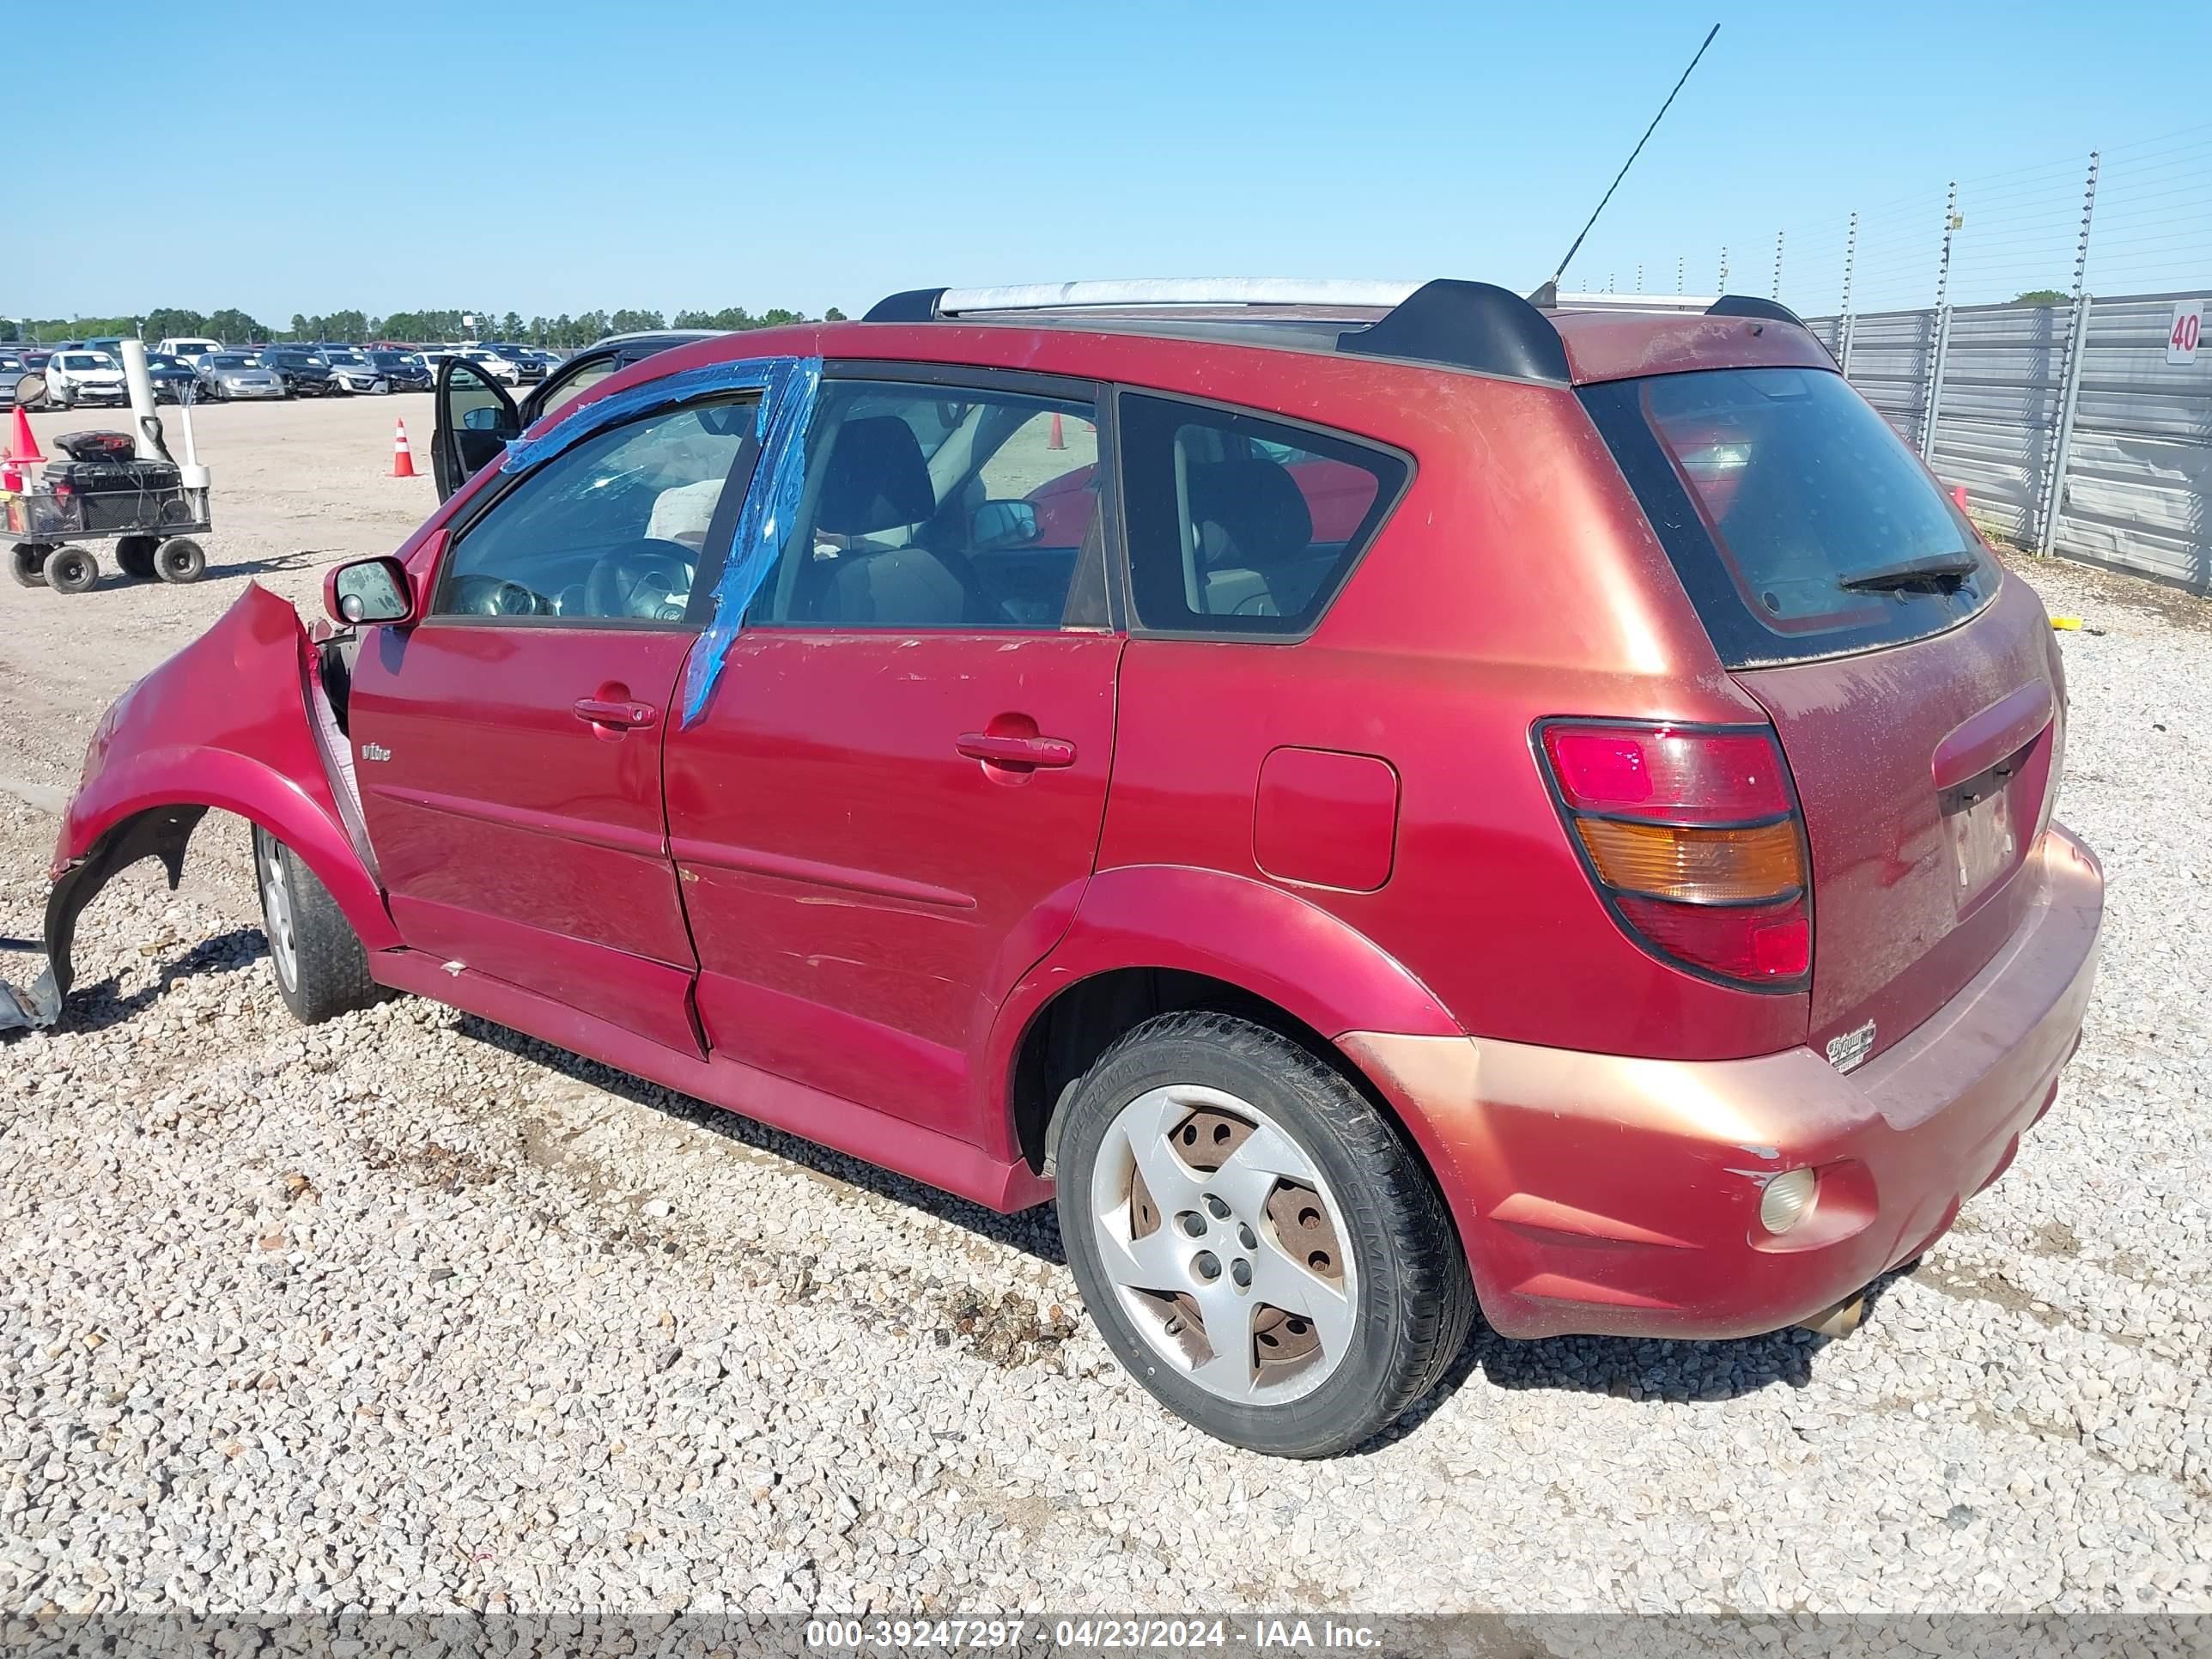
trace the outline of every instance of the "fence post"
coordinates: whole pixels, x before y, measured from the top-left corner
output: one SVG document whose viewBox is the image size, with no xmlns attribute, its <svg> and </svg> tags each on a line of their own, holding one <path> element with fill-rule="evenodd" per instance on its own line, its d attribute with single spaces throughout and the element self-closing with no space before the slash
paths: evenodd
<svg viewBox="0 0 2212 1659">
<path fill-rule="evenodd" d="M 2092 301 L 2086 289 L 2086 266 L 2100 164 L 2099 152 L 2091 152 L 2077 252 L 2067 353 L 2063 375 L 2057 434 L 2039 504 L 2037 551 L 2047 556 L 2054 550 L 2057 520 L 2063 510 L 2066 473 L 2069 469 Z"/>
<path fill-rule="evenodd" d="M 1948 278 L 1954 232 L 1959 224 L 1956 181 L 1952 181 L 1948 192 L 1935 311 L 1936 331 L 1920 446 L 1923 459 L 1933 463 L 1950 327 L 1950 309 L 1948 303 Z"/>
<path fill-rule="evenodd" d="M 1855 210 L 1850 217 L 1844 259 L 1841 301 L 1841 333 L 1838 368 L 1847 380 L 1850 374 L 1854 325 L 1851 293 L 1858 215 Z"/>
<path fill-rule="evenodd" d="M 1778 230 L 1778 233 L 1771 298 L 1778 303 L 1782 280 L 1784 232 Z"/>
<path fill-rule="evenodd" d="M 1728 279 L 1729 270 L 1728 252 L 1725 244 L 1720 249 L 1717 289 L 1718 293 L 1724 295 L 1728 292 Z"/>
</svg>

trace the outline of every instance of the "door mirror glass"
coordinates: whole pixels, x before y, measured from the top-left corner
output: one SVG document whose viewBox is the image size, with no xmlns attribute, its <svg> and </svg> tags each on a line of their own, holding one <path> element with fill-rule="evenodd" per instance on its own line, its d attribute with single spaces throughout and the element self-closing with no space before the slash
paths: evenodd
<svg viewBox="0 0 2212 1659">
<path fill-rule="evenodd" d="M 349 625 L 403 623 L 410 620 L 413 608 L 410 582 L 404 568 L 397 558 L 384 556 L 343 565 L 331 569 L 325 580 L 325 609 L 333 620 Z"/>
<path fill-rule="evenodd" d="M 995 500 L 983 501 L 975 510 L 972 521 L 970 548 L 979 551 L 991 551 L 1030 546 L 1039 539 L 1040 527 L 1036 504 L 1023 500 Z"/>
<path fill-rule="evenodd" d="M 27 406 L 41 402 L 46 394 L 46 382 L 43 374 L 35 371 L 24 373 L 17 380 L 15 387 L 14 397 L 15 404 Z"/>
<path fill-rule="evenodd" d="M 501 425 L 501 411 L 494 405 L 482 405 L 459 410 L 460 423 L 465 429 L 480 432 L 496 432 Z"/>
</svg>

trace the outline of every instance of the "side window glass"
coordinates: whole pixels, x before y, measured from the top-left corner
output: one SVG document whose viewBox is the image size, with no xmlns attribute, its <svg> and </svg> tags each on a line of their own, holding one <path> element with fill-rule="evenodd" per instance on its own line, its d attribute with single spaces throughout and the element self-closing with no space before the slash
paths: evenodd
<svg viewBox="0 0 2212 1659">
<path fill-rule="evenodd" d="M 1092 623 L 1081 595 L 1103 590 L 1095 407 L 1090 403 L 970 388 L 830 380 L 824 384 L 807 437 L 806 474 L 799 512 L 776 568 L 748 617 L 754 625 L 873 629 L 1050 629 Z"/>
<path fill-rule="evenodd" d="M 586 437 L 526 477 L 464 531 L 447 557 L 433 614 L 682 623 L 697 575 L 708 527 L 733 467 L 754 433 L 756 398 L 696 404 L 643 417 Z"/>
<path fill-rule="evenodd" d="M 1408 467 L 1401 458 L 1362 443 L 1239 413 L 1127 393 L 1119 403 L 1132 592 L 1138 621 L 1146 628 L 1264 635 L 1300 634 L 1311 628 L 1376 533 L 1403 485 Z"/>
</svg>

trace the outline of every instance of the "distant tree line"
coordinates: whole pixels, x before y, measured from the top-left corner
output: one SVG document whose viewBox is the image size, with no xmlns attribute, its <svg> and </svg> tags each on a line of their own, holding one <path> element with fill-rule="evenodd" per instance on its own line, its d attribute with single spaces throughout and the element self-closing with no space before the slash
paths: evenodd
<svg viewBox="0 0 2212 1659">
<path fill-rule="evenodd" d="M 32 343 L 136 333 L 152 342 L 165 337 L 211 337 L 233 345 L 285 339 L 356 343 L 385 338 L 416 342 L 487 338 L 562 349 L 580 348 L 607 334 L 675 328 L 742 331 L 812 320 L 801 313 L 777 307 L 756 316 L 743 307 L 679 311 L 666 319 L 659 310 L 623 309 L 546 317 L 467 308 L 406 311 L 380 317 L 351 309 L 325 315 L 293 314 L 288 329 L 273 328 L 242 311 L 229 307 L 205 314 L 185 308 L 157 307 L 143 317 L 0 319 L 0 342 L 29 339 Z M 844 320 L 844 313 L 833 306 L 822 320 Z M 477 319 L 473 328 L 464 325 L 464 316 Z"/>
</svg>

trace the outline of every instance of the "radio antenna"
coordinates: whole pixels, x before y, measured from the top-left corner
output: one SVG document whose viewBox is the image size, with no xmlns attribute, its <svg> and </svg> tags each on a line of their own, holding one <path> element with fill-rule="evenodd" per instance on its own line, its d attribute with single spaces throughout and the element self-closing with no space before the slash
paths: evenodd
<svg viewBox="0 0 2212 1659">
<path fill-rule="evenodd" d="M 1557 286 L 1585 238 L 1691 75 L 1719 32 L 1720 24 L 1715 23 L 1610 186 L 1564 257 L 1547 287 L 1555 295 Z"/>
</svg>

